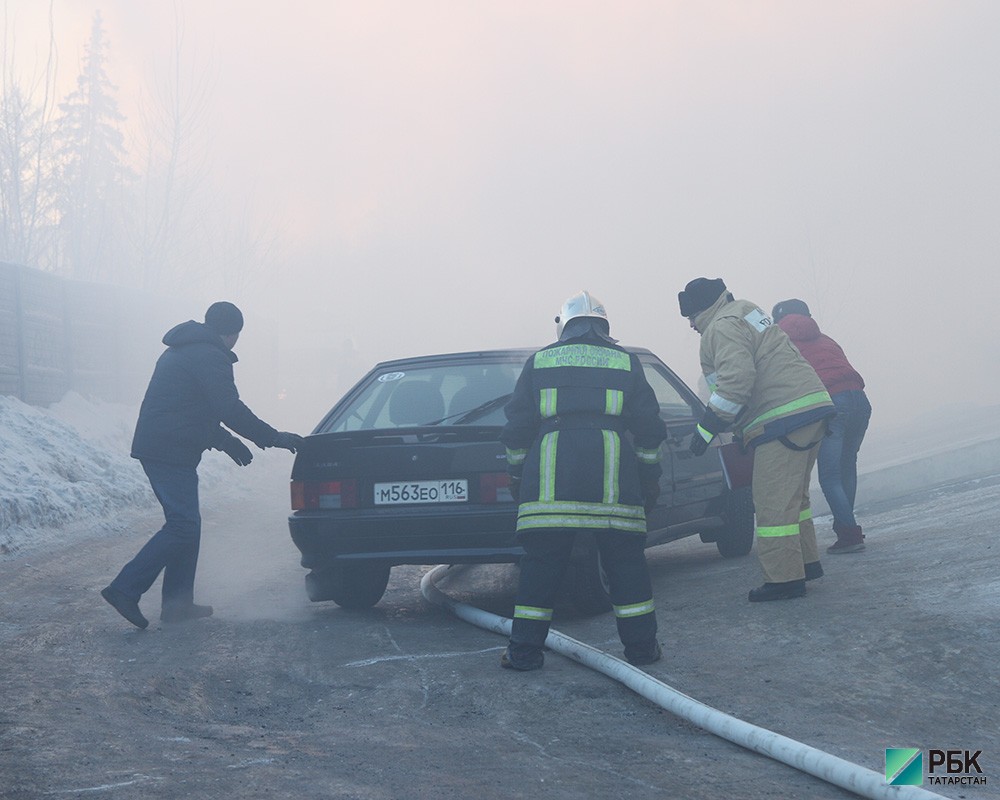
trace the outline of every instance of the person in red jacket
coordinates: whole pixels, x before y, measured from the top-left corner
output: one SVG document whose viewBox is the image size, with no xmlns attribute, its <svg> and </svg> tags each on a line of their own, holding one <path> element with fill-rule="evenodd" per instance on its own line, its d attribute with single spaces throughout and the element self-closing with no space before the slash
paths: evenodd
<svg viewBox="0 0 1000 800">
<path fill-rule="evenodd" d="M 838 540 L 826 550 L 829 554 L 857 553 L 865 548 L 863 533 L 855 518 L 854 509 L 857 481 L 857 455 L 868 427 L 872 409 L 864 390 L 865 382 L 849 361 L 838 343 L 821 332 L 806 303 L 798 298 L 777 303 L 772 310 L 772 319 L 789 337 L 820 377 L 837 409 L 837 416 L 830 422 L 828 435 L 823 439 L 817 460 L 820 485 L 834 519 L 833 528 Z"/>
</svg>

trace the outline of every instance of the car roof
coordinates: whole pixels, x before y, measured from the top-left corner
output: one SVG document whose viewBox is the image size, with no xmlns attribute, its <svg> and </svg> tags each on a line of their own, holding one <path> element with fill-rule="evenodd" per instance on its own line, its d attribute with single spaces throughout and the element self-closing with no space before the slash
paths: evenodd
<svg viewBox="0 0 1000 800">
<path fill-rule="evenodd" d="M 482 360 L 525 360 L 541 348 L 530 348 L 491 349 L 448 353 L 433 354 L 396 359 L 379 362 L 372 368 L 376 370 L 391 368 L 395 369 L 405 366 L 432 363 L 445 363 L 450 361 L 463 362 Z M 628 352 L 638 354 L 652 354 L 647 348 L 634 347 L 622 345 Z"/>
</svg>

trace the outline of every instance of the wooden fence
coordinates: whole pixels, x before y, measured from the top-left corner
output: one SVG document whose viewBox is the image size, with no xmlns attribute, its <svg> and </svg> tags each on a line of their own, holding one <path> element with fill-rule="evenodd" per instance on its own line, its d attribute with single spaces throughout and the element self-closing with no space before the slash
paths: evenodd
<svg viewBox="0 0 1000 800">
<path fill-rule="evenodd" d="M 141 397 L 157 354 L 163 349 L 158 339 L 173 324 L 186 317 L 177 314 L 179 304 L 115 287 L 66 279 L 20 265 L 0 262 L 0 395 L 10 395 L 30 404 L 43 406 L 59 400 L 71 389 L 87 396 L 115 402 L 134 402 Z"/>
</svg>

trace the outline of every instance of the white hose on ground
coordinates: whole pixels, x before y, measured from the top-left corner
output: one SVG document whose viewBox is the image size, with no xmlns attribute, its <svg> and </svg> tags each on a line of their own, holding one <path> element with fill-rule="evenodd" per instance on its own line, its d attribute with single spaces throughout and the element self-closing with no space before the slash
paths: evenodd
<svg viewBox="0 0 1000 800">
<path fill-rule="evenodd" d="M 878 800 L 948 800 L 939 795 L 916 786 L 887 786 L 883 775 L 789 738 L 733 717 L 687 696 L 632 665 L 551 629 L 545 643 L 546 647 L 616 680 L 659 706 L 715 735 L 776 760 L 861 796 Z M 423 596 L 430 602 L 447 608 L 461 619 L 498 634 L 510 636 L 511 620 L 456 601 L 438 588 L 435 583 L 448 570 L 448 565 L 439 565 L 424 575 L 420 585 Z"/>
</svg>

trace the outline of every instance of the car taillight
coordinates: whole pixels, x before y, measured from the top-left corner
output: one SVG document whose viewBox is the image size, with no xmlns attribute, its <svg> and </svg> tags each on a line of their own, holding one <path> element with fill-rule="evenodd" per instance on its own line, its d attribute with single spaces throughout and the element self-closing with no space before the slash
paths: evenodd
<svg viewBox="0 0 1000 800">
<path fill-rule="evenodd" d="M 509 487 L 509 475 L 505 472 L 498 473 L 485 473 L 480 475 L 480 491 L 479 495 L 481 503 L 513 502 Z"/>
<path fill-rule="evenodd" d="M 358 508 L 358 500 L 357 481 L 352 479 L 334 481 L 291 481 L 291 505 L 293 511 L 319 509 Z"/>
</svg>

